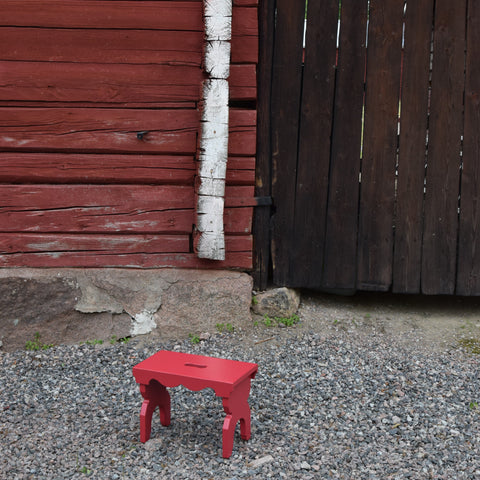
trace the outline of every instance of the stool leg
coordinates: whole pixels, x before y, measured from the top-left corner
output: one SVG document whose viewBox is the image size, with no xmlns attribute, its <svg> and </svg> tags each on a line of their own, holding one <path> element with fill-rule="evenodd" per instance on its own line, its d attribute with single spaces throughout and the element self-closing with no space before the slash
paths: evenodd
<svg viewBox="0 0 480 480">
<path fill-rule="evenodd" d="M 223 458 L 230 458 L 233 449 L 234 435 L 237 422 L 240 420 L 240 431 L 242 439 L 249 440 L 251 433 L 251 414 L 248 402 L 248 398 L 250 390 L 250 378 L 248 378 L 234 389 L 231 393 L 229 397 L 224 397 L 223 402 L 224 410 L 227 415 L 224 421 L 222 434 L 223 446 Z"/>
<path fill-rule="evenodd" d="M 153 413 L 158 405 L 159 408 L 161 425 L 168 426 L 170 423 L 171 417 L 170 404 L 171 406 L 170 396 L 166 388 L 166 387 L 155 381 L 153 381 L 147 385 L 140 385 L 140 390 L 144 400 L 142 404 L 140 415 L 140 441 L 144 443 L 149 440 L 151 432 L 151 422 Z"/>
</svg>

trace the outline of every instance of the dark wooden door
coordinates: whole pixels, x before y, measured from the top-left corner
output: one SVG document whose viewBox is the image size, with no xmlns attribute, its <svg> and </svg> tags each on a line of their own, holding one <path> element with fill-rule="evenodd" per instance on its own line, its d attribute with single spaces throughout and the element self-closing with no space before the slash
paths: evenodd
<svg viewBox="0 0 480 480">
<path fill-rule="evenodd" d="M 395 0 L 308 0 L 305 50 L 303 46 L 303 29 L 306 6 L 304 0 L 275 0 L 276 23 L 265 24 L 262 42 L 272 42 L 269 137 L 265 137 L 271 148 L 271 190 L 273 201 L 270 248 L 274 284 L 344 292 L 367 290 L 410 293 L 480 295 L 479 175 L 480 125 L 480 72 L 477 65 L 479 10 L 471 1 L 428 0 L 421 2 L 406 2 Z M 260 90 L 267 79 L 261 76 Z"/>
</svg>

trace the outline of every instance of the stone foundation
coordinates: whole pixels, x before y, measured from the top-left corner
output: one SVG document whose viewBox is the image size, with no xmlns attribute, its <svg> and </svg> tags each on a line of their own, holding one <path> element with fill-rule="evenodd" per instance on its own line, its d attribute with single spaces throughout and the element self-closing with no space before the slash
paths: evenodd
<svg viewBox="0 0 480 480">
<path fill-rule="evenodd" d="M 251 323 L 250 309 L 252 290 L 252 280 L 249 275 L 241 272 L 173 269 L 30 269 L 0 269 L 0 340 L 5 351 L 21 348 L 39 332 L 41 344 L 72 343 L 91 340 L 107 340 L 154 332 L 161 338 L 184 338 L 191 334 L 197 335 L 204 332 L 214 332 L 218 323 L 230 323 L 236 327 L 247 326 Z"/>
</svg>

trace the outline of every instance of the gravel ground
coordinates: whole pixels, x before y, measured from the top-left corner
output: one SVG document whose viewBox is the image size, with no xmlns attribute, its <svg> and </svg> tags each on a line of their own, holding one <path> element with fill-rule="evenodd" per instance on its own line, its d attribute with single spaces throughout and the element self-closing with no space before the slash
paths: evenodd
<svg viewBox="0 0 480 480">
<path fill-rule="evenodd" d="M 0 353 L 0 479 L 248 479 L 254 478 L 343 479 L 480 479 L 480 356 L 454 348 L 430 349 L 414 331 L 401 333 L 411 341 L 396 342 L 396 335 L 355 324 L 337 326 L 335 319 L 327 330 L 305 321 L 294 327 L 266 327 L 261 324 L 249 331 L 219 334 L 195 345 L 188 340 L 163 342 L 153 338 L 134 339 L 125 344 L 56 346 L 47 350 Z M 172 424 L 162 428 L 157 416 L 153 419 L 151 440 L 145 444 L 139 443 L 139 413 L 142 399 L 131 372 L 132 366 L 161 349 L 171 349 L 259 363 L 259 373 L 252 383 L 250 402 L 252 410 L 252 438 L 247 442 L 242 440 L 237 429 L 232 457 L 225 461 L 221 456 L 221 433 L 223 418 L 221 402 L 210 389 L 193 393 L 182 387 L 172 389 Z"/>
</svg>

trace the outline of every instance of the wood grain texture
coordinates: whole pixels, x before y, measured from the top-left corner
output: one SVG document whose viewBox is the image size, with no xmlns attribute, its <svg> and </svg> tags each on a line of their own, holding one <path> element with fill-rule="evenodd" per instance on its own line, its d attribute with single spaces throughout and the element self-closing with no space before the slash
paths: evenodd
<svg viewBox="0 0 480 480">
<path fill-rule="evenodd" d="M 92 256 L 96 254 L 124 255 L 141 252 L 146 253 L 189 253 L 189 235 L 107 235 L 65 234 L 44 234 L 26 233 L 22 235 L 10 233 L 0 233 L 0 255 L 7 255 L 26 253 L 45 253 L 60 256 L 64 256 L 70 252 L 79 253 L 88 253 Z"/>
<path fill-rule="evenodd" d="M 138 30 L 91 29 L 25 28 L 3 27 L 0 31 L 0 60 L 40 62 L 55 62 L 113 64 L 183 65 L 201 68 L 202 52 L 203 31 L 178 31 Z"/>
<path fill-rule="evenodd" d="M 0 254 L 0 267 L 28 267 L 32 268 L 55 267 L 79 267 L 84 268 L 107 267 L 156 268 L 188 268 L 211 269 L 223 269 L 232 268 L 244 270 L 252 269 L 252 257 L 251 250 L 238 252 L 234 251 L 227 252 L 225 261 L 216 261 L 200 259 L 192 253 L 145 253 L 141 252 L 128 254 L 113 254 L 108 251 L 82 252 L 74 252 L 70 251 L 63 253 L 54 252 L 6 254 Z"/>
<path fill-rule="evenodd" d="M 202 2 L 160 1 L 106 1 L 84 0 L 42 0 L 42 9 L 37 0 L 2 0 L 2 14 L 0 18 L 0 26 L 67 28 L 139 29 L 190 31 L 203 31 L 202 12 Z"/>
<path fill-rule="evenodd" d="M 0 102 L 60 102 L 65 104 L 72 102 L 111 104 L 119 104 L 123 105 L 143 103 L 153 107 L 166 103 L 199 102 L 203 75 L 200 67 L 175 65 L 147 65 L 79 64 L 52 62 L 0 62 Z M 230 87 L 230 100 L 256 100 L 256 65 L 236 65 L 231 68 Z"/>
<path fill-rule="evenodd" d="M 53 62 L 0 62 L 0 101 L 35 102 L 81 102 L 123 104 L 136 103 L 159 104 L 166 102 L 194 102 L 199 100 L 202 77 L 202 72 L 199 67 L 162 65 L 81 64 Z M 243 74 L 240 81 L 248 83 L 248 75 Z"/>
<path fill-rule="evenodd" d="M 258 81 L 258 100 L 257 105 L 258 115 L 257 132 L 257 159 L 255 177 L 255 194 L 259 197 L 271 197 L 271 117 L 270 113 L 271 99 L 273 52 L 274 47 L 273 43 L 275 27 L 275 6 L 272 0 L 262 1 L 259 7 L 259 37 L 260 41 L 259 50 Z M 255 238 L 254 247 L 254 257 L 255 269 L 253 273 L 254 287 L 260 290 L 266 290 L 269 280 L 270 252 L 270 233 L 271 207 L 267 206 L 255 210 L 253 230 Z"/>
<path fill-rule="evenodd" d="M 69 151 L 98 153 L 105 152 L 131 152 L 194 153 L 196 149 L 196 136 L 199 119 L 198 112 L 191 110 L 130 110 L 79 108 L 66 109 L 50 108 L 0 108 L 0 149 L 22 151 Z M 146 131 L 150 132 L 141 139 L 137 138 L 137 132 Z"/>
<path fill-rule="evenodd" d="M 426 155 L 426 143 L 428 112 L 430 51 L 431 45 L 431 32 L 433 21 L 433 0 L 408 4 L 405 20 L 405 38 L 402 83 L 402 100 L 399 146 L 396 215 L 395 226 L 395 235 L 392 291 L 400 293 L 420 293 L 421 259 L 423 227 L 424 187 Z"/>
<path fill-rule="evenodd" d="M 256 140 L 256 110 L 230 109 L 230 135 L 224 224 L 227 254 L 224 262 L 211 262 L 197 259 L 191 250 L 194 219 L 194 173 L 200 115 L 197 110 L 200 94 L 203 38 L 202 1 L 167 2 L 141 1 L 45 0 L 39 11 L 38 2 L 6 0 L 2 5 L 0 27 L 0 169 L 0 264 L 6 266 L 116 266 L 214 268 L 252 268 L 252 226 Z M 256 101 L 256 64 L 258 60 L 257 0 L 235 0 L 230 83 L 231 101 Z"/>
<path fill-rule="evenodd" d="M 334 118 L 331 145 L 331 156 L 326 227 L 324 262 L 322 277 L 322 285 L 326 290 L 352 293 L 356 289 L 358 212 L 359 206 L 359 181 L 362 115 L 364 92 L 366 46 L 365 37 L 367 18 L 367 1 L 343 0 L 342 7 L 335 95 Z"/>
<path fill-rule="evenodd" d="M 256 86 L 257 82 L 257 76 L 256 65 L 250 65 L 231 65 L 230 70 L 229 86 L 230 90 L 230 101 L 241 100 L 257 100 L 257 90 Z"/>
<path fill-rule="evenodd" d="M 147 186 L 131 185 L 127 187 L 120 185 L 103 186 L 83 185 L 1 185 L 0 190 L 0 232 L 46 232 L 120 233 L 124 232 L 147 233 L 190 233 L 192 229 L 192 214 L 194 198 L 193 189 L 188 186 Z"/>
<path fill-rule="evenodd" d="M 292 261 L 297 267 L 292 270 L 293 284 L 313 288 L 321 287 L 324 255 L 325 227 L 330 159 L 330 135 L 332 130 L 335 76 L 338 6 L 335 2 L 310 2 L 307 23 L 305 58 L 303 72 L 302 99 L 300 114 L 298 149 L 298 163 L 295 190 L 294 235 L 290 240 L 292 244 L 290 248 Z"/>
<path fill-rule="evenodd" d="M 480 144 L 480 64 L 478 60 L 480 53 L 480 5 L 476 2 L 469 2 L 468 7 L 467 40 L 466 73 L 463 152 L 463 166 L 461 174 L 461 192 L 460 215 L 458 249 L 458 260 L 456 294 L 461 295 L 480 295 Z"/>
<path fill-rule="evenodd" d="M 273 55 L 271 110 L 272 160 L 272 194 L 276 212 L 273 218 L 273 243 L 272 247 L 273 279 L 275 284 L 292 286 L 291 281 L 293 270 L 297 267 L 293 264 L 291 247 L 295 239 L 293 220 L 294 216 L 295 192 L 297 168 L 297 149 L 301 93 L 304 16 L 305 12 L 305 3 L 300 0 L 277 0 L 276 28 L 274 41 L 275 49 Z"/>
<path fill-rule="evenodd" d="M 54 232 L 101 233 L 191 233 L 194 222 L 194 192 L 192 186 L 104 185 L 0 185 L 0 232 L 25 232 L 50 233 Z M 252 209 L 250 196 L 254 187 L 227 186 L 226 191 L 225 228 L 226 233 L 251 234 Z"/>
<path fill-rule="evenodd" d="M 432 86 L 429 129 L 423 240 L 421 282 L 422 292 L 426 294 L 453 294 L 455 290 L 458 223 L 458 207 L 461 137 L 463 133 L 463 103 L 465 79 L 465 28 L 466 0 L 459 0 L 453 4 L 447 0 L 437 0 L 435 4 L 435 30 L 433 52 Z"/>
<path fill-rule="evenodd" d="M 234 109 L 230 108 L 229 144 L 228 151 L 230 156 L 254 156 L 256 153 L 256 110 L 250 110 Z"/>
<path fill-rule="evenodd" d="M 370 14 L 367 59 L 364 139 L 361 178 L 361 194 L 360 199 L 357 285 L 359 289 L 385 291 L 391 287 L 392 279 L 393 237 L 397 138 L 403 17 L 403 4 L 395 0 L 371 0 L 370 5 Z"/>
<path fill-rule="evenodd" d="M 0 153 L 0 183 L 41 183 L 80 184 L 84 183 L 93 184 L 162 184 L 193 185 L 196 168 L 193 156 L 153 155 L 122 155 L 74 154 L 14 153 Z M 232 185 L 254 185 L 255 179 L 255 157 L 232 157 L 228 159 L 227 174 L 227 184 Z"/>
<path fill-rule="evenodd" d="M 95 184 L 108 184 L 112 183 L 131 184 L 162 184 L 193 185 L 195 166 L 193 154 L 189 156 L 155 155 L 121 155 L 75 154 L 15 153 L 0 153 L 0 183 L 49 183 L 78 184 L 82 183 Z"/>
</svg>

